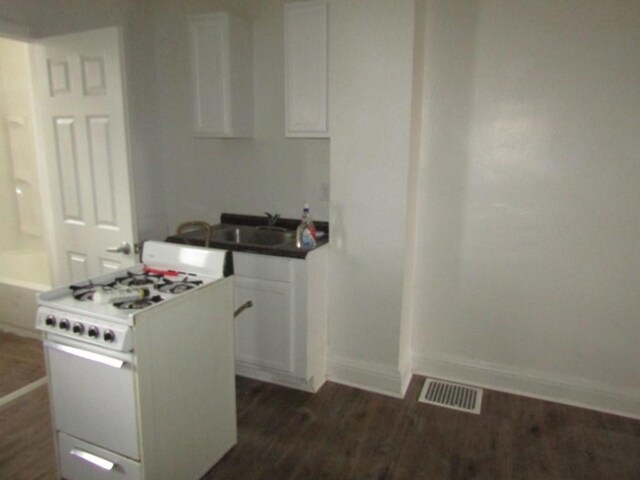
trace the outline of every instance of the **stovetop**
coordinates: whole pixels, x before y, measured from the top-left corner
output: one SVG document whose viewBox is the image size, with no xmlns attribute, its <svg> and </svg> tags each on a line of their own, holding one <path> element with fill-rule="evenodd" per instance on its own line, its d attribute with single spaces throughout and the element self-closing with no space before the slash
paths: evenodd
<svg viewBox="0 0 640 480">
<path fill-rule="evenodd" d="M 142 264 L 138 264 L 125 270 L 118 271 L 89 280 L 62 287 L 40 294 L 39 299 L 40 305 L 88 316 L 101 318 L 105 320 L 120 321 L 128 324 L 129 317 L 145 308 L 168 301 L 186 292 L 215 281 L 218 277 L 207 276 L 174 270 L 162 274 L 160 269 Z M 140 299 L 130 298 L 140 292 Z"/>
<path fill-rule="evenodd" d="M 125 351 L 131 348 L 131 331 L 136 313 L 164 304 L 223 278 L 224 274 L 226 251 L 156 242 L 145 242 L 141 263 L 125 269 L 112 272 L 84 281 L 45 292 L 38 296 L 39 307 L 35 326 L 43 331 Z"/>
<path fill-rule="evenodd" d="M 139 311 L 157 304 L 163 303 L 186 292 L 207 284 L 224 276 L 226 251 L 152 241 L 148 241 L 144 244 L 141 263 L 125 269 L 115 271 L 84 281 L 67 286 L 54 289 L 39 295 L 39 305 L 109 320 L 128 322 L 129 317 Z"/>
</svg>

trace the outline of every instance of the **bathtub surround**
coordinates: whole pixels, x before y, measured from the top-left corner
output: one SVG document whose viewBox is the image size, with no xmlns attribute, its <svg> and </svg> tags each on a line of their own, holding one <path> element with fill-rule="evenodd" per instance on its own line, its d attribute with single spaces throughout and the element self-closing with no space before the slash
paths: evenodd
<svg viewBox="0 0 640 480">
<path fill-rule="evenodd" d="M 0 253 L 0 283 L 10 284 L 15 286 L 22 287 L 38 291 L 43 291 L 50 288 L 48 258 L 46 252 L 39 250 L 12 250 Z"/>
<path fill-rule="evenodd" d="M 27 45 L 22 42 L 0 38 L 0 218 L 2 218 L 3 231 L 0 237 L 0 252 L 18 249 L 44 250 L 41 205 L 39 190 L 39 178 L 36 163 L 33 127 L 31 80 Z"/>
<path fill-rule="evenodd" d="M 37 336 L 33 326 L 36 310 L 36 295 L 50 288 L 48 259 L 45 251 L 14 250 L 0 253 L 0 330 L 9 331 L 29 336 Z"/>
<path fill-rule="evenodd" d="M 37 308 L 37 294 L 47 289 L 38 290 L 24 286 L 18 286 L 7 283 L 0 282 L 0 330 L 37 338 L 38 336 L 34 328 L 34 321 Z"/>
<path fill-rule="evenodd" d="M 28 52 L 26 43 L 0 38 L 0 153 L 0 215 L 3 227 L 0 237 L 0 330 L 16 332 L 22 335 L 35 335 L 33 321 L 36 309 L 36 294 L 50 287 L 49 265 L 45 248 L 38 174 L 36 165 L 30 85 L 31 81 L 28 63 Z"/>
</svg>

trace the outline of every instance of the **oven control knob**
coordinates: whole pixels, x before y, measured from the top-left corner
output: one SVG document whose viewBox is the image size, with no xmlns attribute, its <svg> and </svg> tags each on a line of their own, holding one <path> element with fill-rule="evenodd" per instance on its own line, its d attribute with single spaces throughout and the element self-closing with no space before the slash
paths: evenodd
<svg viewBox="0 0 640 480">
<path fill-rule="evenodd" d="M 104 342 L 105 341 L 110 343 L 113 342 L 115 339 L 115 333 L 111 330 L 106 330 L 103 335 Z"/>
<path fill-rule="evenodd" d="M 96 338 L 96 340 L 99 336 L 99 330 L 97 327 L 93 326 L 88 329 L 88 336 L 92 338 Z"/>
<path fill-rule="evenodd" d="M 54 327 L 56 324 L 56 317 L 53 315 L 48 315 L 45 320 L 45 325 Z"/>
<path fill-rule="evenodd" d="M 70 326 L 70 323 L 68 319 L 64 318 L 60 320 L 59 324 L 59 328 L 63 330 L 69 330 Z"/>
<path fill-rule="evenodd" d="M 74 334 L 82 335 L 84 331 L 84 325 L 80 323 L 75 323 L 72 330 Z"/>
</svg>

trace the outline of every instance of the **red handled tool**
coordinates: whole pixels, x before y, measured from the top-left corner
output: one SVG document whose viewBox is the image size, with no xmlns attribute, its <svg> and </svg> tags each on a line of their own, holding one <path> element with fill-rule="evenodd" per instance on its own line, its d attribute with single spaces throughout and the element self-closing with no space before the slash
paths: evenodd
<svg viewBox="0 0 640 480">
<path fill-rule="evenodd" d="M 164 270 L 146 266 L 144 267 L 144 271 L 145 273 L 156 274 L 166 276 L 177 276 L 181 274 L 177 271 L 173 270 Z"/>
</svg>

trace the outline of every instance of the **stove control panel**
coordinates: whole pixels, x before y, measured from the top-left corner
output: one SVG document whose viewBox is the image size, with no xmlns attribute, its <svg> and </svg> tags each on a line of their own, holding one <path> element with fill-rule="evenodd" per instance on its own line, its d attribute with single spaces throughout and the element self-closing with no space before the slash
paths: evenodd
<svg viewBox="0 0 640 480">
<path fill-rule="evenodd" d="M 107 322 L 100 320 L 68 313 L 63 311 L 40 307 L 37 314 L 36 323 L 36 328 L 45 332 L 49 332 L 119 351 L 127 352 L 133 350 L 133 337 L 131 327 L 113 322 Z"/>
</svg>

